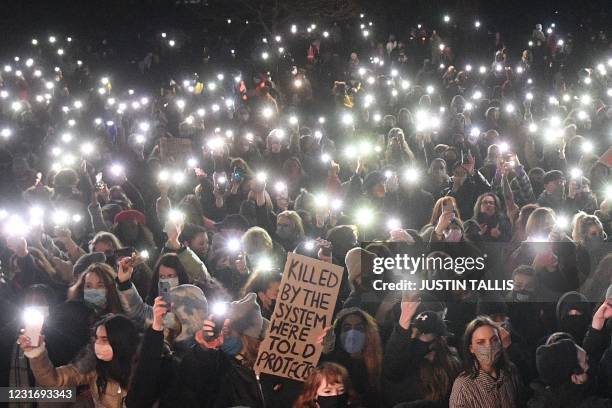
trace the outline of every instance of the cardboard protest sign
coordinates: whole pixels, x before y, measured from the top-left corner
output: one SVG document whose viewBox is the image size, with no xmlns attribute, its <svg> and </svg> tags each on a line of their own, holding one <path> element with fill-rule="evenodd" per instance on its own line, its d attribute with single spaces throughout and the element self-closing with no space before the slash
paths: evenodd
<svg viewBox="0 0 612 408">
<path fill-rule="evenodd" d="M 607 167 L 612 168 L 612 147 L 611 147 L 603 154 L 602 154 L 598 161 L 606 165 Z"/>
<path fill-rule="evenodd" d="M 265 373 L 300 381 L 304 381 L 316 366 L 320 357 L 323 346 L 315 343 L 324 328 L 332 324 L 333 313 L 342 279 L 343 267 L 289 252 L 280 286 L 273 315 L 265 338 L 260 345 L 255 370 L 256 374 Z"/>
<path fill-rule="evenodd" d="M 160 157 L 163 162 L 185 162 L 192 154 L 192 140 L 185 138 L 174 138 L 162 137 L 159 142 L 160 150 Z"/>
</svg>

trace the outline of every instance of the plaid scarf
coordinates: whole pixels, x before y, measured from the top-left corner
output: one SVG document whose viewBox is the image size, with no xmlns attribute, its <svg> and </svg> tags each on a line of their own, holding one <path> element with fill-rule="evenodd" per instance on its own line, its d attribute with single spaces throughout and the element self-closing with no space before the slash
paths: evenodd
<svg viewBox="0 0 612 408">
<path fill-rule="evenodd" d="M 31 372 L 28 360 L 19 346 L 16 343 L 13 348 L 9 377 L 9 387 L 32 387 L 35 385 L 31 377 Z M 35 403 L 19 403 L 16 402 L 7 404 L 9 408 L 31 408 L 35 406 Z"/>
</svg>

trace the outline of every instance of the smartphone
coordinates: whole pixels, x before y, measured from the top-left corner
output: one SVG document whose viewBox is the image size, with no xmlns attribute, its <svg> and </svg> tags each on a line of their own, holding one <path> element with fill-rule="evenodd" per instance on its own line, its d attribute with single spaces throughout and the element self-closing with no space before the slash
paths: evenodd
<svg viewBox="0 0 612 408">
<path fill-rule="evenodd" d="M 215 180 L 217 185 L 218 191 L 222 194 L 226 193 L 227 185 L 227 178 L 225 172 L 222 172 L 218 174 L 215 174 Z"/>
<path fill-rule="evenodd" d="M 115 251 L 115 256 L 116 254 L 117 259 L 119 259 L 127 257 L 131 257 L 134 252 L 136 252 L 134 248 L 132 247 L 123 247 L 125 248 L 120 248 Z"/>
<path fill-rule="evenodd" d="M 103 176 L 102 172 L 98 172 L 95 177 L 96 181 L 96 188 L 97 190 L 101 190 L 104 189 L 105 185 L 105 184 L 103 180 Z"/>
<path fill-rule="evenodd" d="M 228 311 L 228 307 L 227 303 L 223 302 L 219 302 L 212 305 L 212 312 L 211 319 L 214 324 L 214 327 L 212 335 L 205 335 L 205 340 L 209 341 L 213 340 L 219 336 L 223 328 Z"/>
<path fill-rule="evenodd" d="M 27 307 L 24 311 L 23 316 L 24 330 L 24 334 L 29 338 L 32 347 L 39 347 L 40 343 L 40 337 L 45 317 L 40 308 L 36 307 Z"/>
<path fill-rule="evenodd" d="M 166 304 L 167 310 L 170 311 L 171 301 L 170 291 L 171 287 L 169 282 L 158 281 L 158 293 Z"/>
<path fill-rule="evenodd" d="M 444 205 L 443 203 L 443 212 L 452 212 L 453 214 L 453 220 L 455 217 L 455 212 L 454 207 L 453 205 L 449 203 L 445 203 Z"/>
<path fill-rule="evenodd" d="M 232 175 L 232 181 L 238 183 L 242 182 L 242 181 L 244 177 L 242 169 L 238 168 L 236 169 L 235 169 Z"/>
</svg>

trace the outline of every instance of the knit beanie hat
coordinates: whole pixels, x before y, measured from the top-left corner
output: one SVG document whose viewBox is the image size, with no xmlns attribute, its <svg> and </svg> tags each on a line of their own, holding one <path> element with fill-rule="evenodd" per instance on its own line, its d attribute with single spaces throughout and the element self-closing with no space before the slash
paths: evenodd
<svg viewBox="0 0 612 408">
<path fill-rule="evenodd" d="M 262 338 L 269 323 L 268 320 L 263 318 L 260 307 L 256 301 L 258 296 L 254 293 L 248 293 L 245 297 L 239 300 L 232 302 L 229 309 L 230 327 L 239 333 L 258 339 Z"/>
<path fill-rule="evenodd" d="M 539 346 L 536 351 L 536 366 L 541 381 L 549 385 L 558 385 L 570 383 L 572 374 L 580 371 L 580 366 L 578 361 L 576 344 L 572 341 L 568 339 L 563 339 L 551 344 Z"/>
<path fill-rule="evenodd" d="M 106 257 L 104 253 L 100 252 L 95 252 L 83 255 L 76 261 L 73 267 L 73 276 L 77 277 L 83 272 L 91 265 L 95 263 L 102 263 L 106 262 Z"/>
<path fill-rule="evenodd" d="M 355 282 L 359 281 L 363 282 L 368 280 L 371 275 L 376 255 L 370 251 L 357 247 L 349 250 L 346 255 L 345 262 L 348 273 L 349 281 L 353 287 Z"/>
<path fill-rule="evenodd" d="M 172 307 L 170 311 L 164 319 L 164 326 L 171 329 L 178 330 L 178 325 L 176 321 L 180 322 L 181 328 L 180 335 L 176 338 L 176 342 L 189 341 L 194 338 L 196 332 L 202 328 L 208 315 L 208 305 L 207 300 L 203 292 L 199 287 L 188 284 L 183 284 L 171 289 L 169 294 Z"/>
</svg>

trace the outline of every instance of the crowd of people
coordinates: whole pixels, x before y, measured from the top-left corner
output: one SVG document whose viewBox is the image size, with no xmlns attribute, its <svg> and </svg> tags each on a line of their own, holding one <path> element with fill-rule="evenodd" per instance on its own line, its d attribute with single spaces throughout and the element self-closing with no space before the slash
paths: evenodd
<svg viewBox="0 0 612 408">
<path fill-rule="evenodd" d="M 240 56 L 225 40 L 188 69 L 179 70 L 180 55 L 190 45 L 168 31 L 157 34 L 158 50 L 135 56 L 132 75 L 141 79 L 134 89 L 104 63 L 106 53 L 80 39 L 56 35 L 32 39 L 21 54 L 5 62 L 0 79 L 0 360 L 0 384 L 12 387 L 75 387 L 77 406 L 118 407 L 512 407 L 612 407 L 612 253 L 608 238 L 612 233 L 612 74 L 610 44 L 592 60 L 576 61 L 570 36 L 562 37 L 554 25 L 530 28 L 524 50 L 508 49 L 498 34 L 484 51 L 462 46 L 465 55 L 456 54 L 452 36 L 420 25 L 406 35 L 375 40 L 375 26 L 363 17 L 348 32 L 346 27 L 291 26 L 287 32 L 262 39 L 248 56 Z M 259 347 L 273 315 L 288 251 L 343 266 L 344 273 L 332 325 L 320 333 L 321 360 L 305 383 L 253 371 Z M 419 247 L 429 259 L 489 254 L 494 277 L 513 281 L 511 291 L 442 290 L 410 292 L 374 289 L 374 261 Z M 483 276 L 434 268 L 415 271 L 420 279 L 465 280 Z M 30 338 L 23 312 L 39 313 L 44 319 L 40 338 Z M 382 276 L 395 280 L 398 271 L 385 270 Z"/>
</svg>

